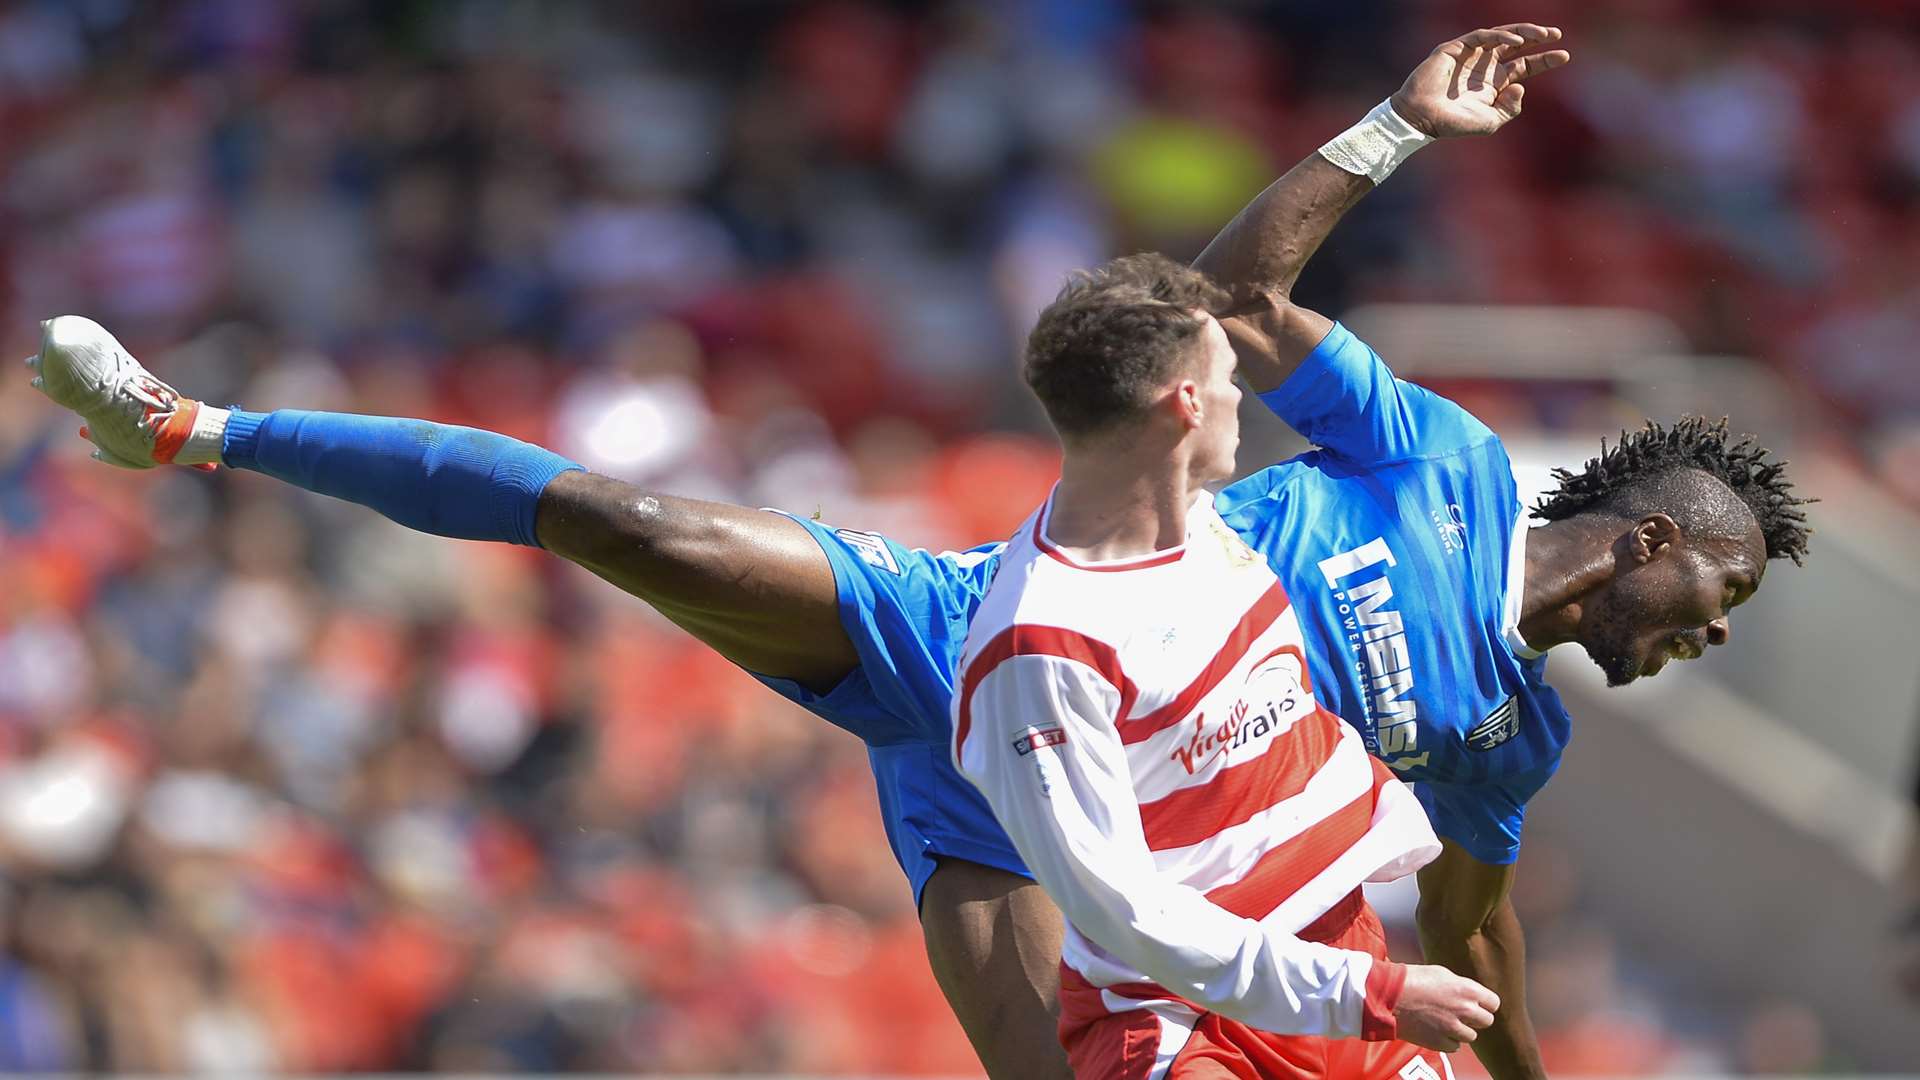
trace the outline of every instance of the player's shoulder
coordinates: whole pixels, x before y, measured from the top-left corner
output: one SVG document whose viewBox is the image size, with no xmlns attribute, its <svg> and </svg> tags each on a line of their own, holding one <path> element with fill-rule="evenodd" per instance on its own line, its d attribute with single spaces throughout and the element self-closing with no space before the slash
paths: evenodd
<svg viewBox="0 0 1920 1080">
<path fill-rule="evenodd" d="M 1056 655 L 1072 659 L 1112 653 L 1102 616 L 1111 606 L 1102 604 L 1099 583 L 1087 579 L 1100 576 L 1077 573 L 1050 553 L 1035 536 L 1031 520 L 1006 543 L 966 638 L 969 668 L 992 657 L 1002 660 L 1015 655 Z"/>
<path fill-rule="evenodd" d="M 1003 629 L 1018 625 L 1047 622 L 1054 614 L 1053 609 L 1061 605 L 1057 597 L 1065 584 L 1058 575 L 1047 573 L 1048 560 L 1044 551 L 1032 538 L 1033 523 L 1029 519 L 1004 545 L 996 557 L 996 565 L 984 593 L 980 611 L 976 618 L 976 629 L 985 626 Z"/>
<path fill-rule="evenodd" d="M 982 597 L 980 610 L 975 618 L 974 629 L 988 621 L 1001 625 L 1009 625 L 1017 619 L 1017 614 L 1032 586 L 1033 569 L 1039 553 L 1029 537 L 1034 522 L 1030 517 L 1005 541 L 964 552 L 951 552 L 943 555 L 940 560 L 956 572 L 968 569 L 985 572 L 979 576 Z"/>
<path fill-rule="evenodd" d="M 1472 505 L 1489 525 L 1504 531 L 1517 518 L 1519 503 L 1512 463 L 1504 444 L 1497 435 L 1474 420 L 1478 433 L 1461 428 L 1456 437 L 1430 440 L 1420 452 L 1393 462 L 1356 470 L 1368 484 L 1400 496 L 1438 500 L 1441 508 L 1458 499 Z"/>
</svg>

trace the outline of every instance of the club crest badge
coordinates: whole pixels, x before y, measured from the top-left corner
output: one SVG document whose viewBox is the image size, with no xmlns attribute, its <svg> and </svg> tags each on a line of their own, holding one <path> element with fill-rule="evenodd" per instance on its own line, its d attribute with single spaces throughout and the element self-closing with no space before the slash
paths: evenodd
<svg viewBox="0 0 1920 1080">
<path fill-rule="evenodd" d="M 1510 740 L 1519 730 L 1519 716 L 1516 699 L 1510 696 L 1481 722 L 1466 733 L 1465 740 L 1470 750 L 1477 752 L 1490 751 Z"/>
</svg>

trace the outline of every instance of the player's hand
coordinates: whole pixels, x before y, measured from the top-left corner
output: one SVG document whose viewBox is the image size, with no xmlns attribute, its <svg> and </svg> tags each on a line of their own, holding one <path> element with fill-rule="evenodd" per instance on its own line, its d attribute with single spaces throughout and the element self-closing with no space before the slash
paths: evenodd
<svg viewBox="0 0 1920 1080">
<path fill-rule="evenodd" d="M 1435 965 L 1408 965 L 1406 977 L 1395 1012 L 1398 1039 L 1430 1049 L 1450 1053 L 1475 1040 L 1477 1033 L 1491 1024 L 1500 1003 L 1496 994 L 1477 982 Z"/>
<path fill-rule="evenodd" d="M 1491 134 L 1521 113 L 1525 80 L 1570 62 L 1570 52 L 1554 46 L 1563 36 L 1560 28 L 1521 23 L 1470 32 L 1437 46 L 1390 99 L 1394 110 L 1411 125 L 1436 138 Z"/>
</svg>

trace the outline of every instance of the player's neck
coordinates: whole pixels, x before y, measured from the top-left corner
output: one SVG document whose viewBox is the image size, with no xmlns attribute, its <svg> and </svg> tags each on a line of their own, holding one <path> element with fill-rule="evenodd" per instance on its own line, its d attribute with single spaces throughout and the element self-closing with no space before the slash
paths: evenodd
<svg viewBox="0 0 1920 1080">
<path fill-rule="evenodd" d="M 1612 541 L 1618 532 L 1614 523 L 1576 516 L 1529 530 L 1526 537 L 1524 594 L 1518 628 L 1528 646 L 1540 652 L 1575 640 L 1587 597 L 1611 578 L 1613 571 Z"/>
<path fill-rule="evenodd" d="M 1188 513 L 1199 488 L 1191 482 L 1184 462 L 1168 459 L 1167 455 L 1111 448 L 1106 452 L 1068 452 L 1063 462 L 1061 481 L 1054 491 L 1046 525 L 1048 541 L 1078 560 L 1094 562 L 1131 558 L 1177 547 L 1186 542 Z"/>
</svg>

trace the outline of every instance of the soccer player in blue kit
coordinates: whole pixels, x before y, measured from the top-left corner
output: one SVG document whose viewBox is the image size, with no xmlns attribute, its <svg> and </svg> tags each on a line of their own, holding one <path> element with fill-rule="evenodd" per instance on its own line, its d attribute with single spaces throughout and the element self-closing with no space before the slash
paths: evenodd
<svg viewBox="0 0 1920 1080">
<path fill-rule="evenodd" d="M 1429 958 L 1488 985 L 1506 1003 L 1474 1047 L 1497 1080 L 1544 1075 L 1524 1006 L 1522 937 L 1507 900 L 1526 801 L 1552 774 L 1568 736 L 1569 719 L 1542 677 L 1545 650 L 1575 641 L 1619 684 L 1729 638 L 1729 611 L 1756 590 L 1768 559 L 1805 553 L 1804 521 L 1778 464 L 1699 419 L 1632 434 L 1562 482 L 1536 513 L 1549 524 L 1526 531 L 1507 458 L 1494 434 L 1450 401 L 1400 380 L 1347 330 L 1288 302 L 1291 283 L 1341 215 L 1415 148 L 1434 137 L 1491 133 L 1519 112 L 1522 79 L 1565 62 L 1557 30 L 1523 24 L 1469 33 L 1437 47 L 1389 102 L 1276 182 L 1227 227 L 1195 264 L 1235 291 L 1236 307 L 1219 315 L 1253 390 L 1319 449 L 1227 487 L 1217 507 L 1285 582 L 1315 652 L 1310 671 L 1322 702 L 1358 727 L 1374 752 L 1416 785 L 1446 849 L 1421 875 L 1420 931 Z M 780 515 L 640 490 L 505 436 L 420 421 L 291 411 L 262 414 L 216 408 L 179 396 L 86 319 L 61 318 L 47 324 L 36 385 L 87 420 L 100 459 L 126 467 L 224 463 L 369 506 L 406 525 L 442 535 L 544 546 L 642 599 L 770 686 L 867 741 L 891 844 L 916 893 L 934 972 L 991 1075 L 1001 1079 L 1068 1075 L 1054 1032 L 1061 923 L 976 791 L 951 767 L 948 713 L 957 656 L 969 621 L 995 570 L 998 544 L 937 556 L 870 534 Z"/>
</svg>

